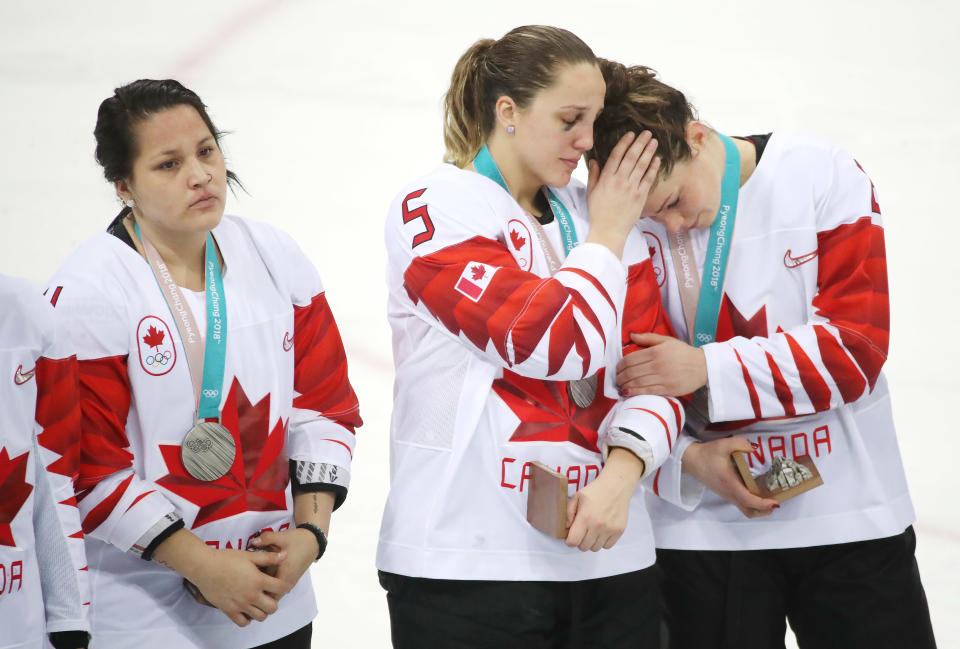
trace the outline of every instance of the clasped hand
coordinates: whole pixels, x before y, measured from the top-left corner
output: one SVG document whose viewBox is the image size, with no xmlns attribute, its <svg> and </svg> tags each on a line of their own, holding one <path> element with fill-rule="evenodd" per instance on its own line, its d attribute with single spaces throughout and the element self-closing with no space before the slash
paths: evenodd
<svg viewBox="0 0 960 649">
<path fill-rule="evenodd" d="M 211 549 L 189 577 L 208 601 L 219 609 L 237 625 L 244 628 L 251 620 L 263 621 L 278 609 L 278 601 L 292 589 L 310 566 L 318 551 L 316 539 L 309 531 L 294 528 L 280 532 L 265 531 L 250 543 L 254 548 L 266 548 L 261 551 L 243 551 L 228 549 Z"/>
<path fill-rule="evenodd" d="M 633 342 L 645 348 L 631 353 L 620 360 L 617 366 L 616 382 L 623 396 L 650 395 L 671 396 L 678 397 L 692 393 L 707 383 L 707 368 L 703 350 L 692 346 L 673 337 L 650 333 L 639 334 L 634 332 L 631 336 Z"/>
</svg>

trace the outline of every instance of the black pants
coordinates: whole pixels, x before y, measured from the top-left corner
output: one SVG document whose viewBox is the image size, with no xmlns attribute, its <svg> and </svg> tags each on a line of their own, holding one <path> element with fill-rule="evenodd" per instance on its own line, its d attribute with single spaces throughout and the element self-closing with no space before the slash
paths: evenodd
<svg viewBox="0 0 960 649">
<path fill-rule="evenodd" d="M 914 554 L 916 539 L 912 526 L 903 533 L 890 538 L 815 547 L 737 552 L 657 550 L 669 649 L 772 649 L 784 647 L 785 619 L 789 619 L 800 649 L 926 649 L 935 647 L 927 604 Z"/>
<path fill-rule="evenodd" d="M 380 581 L 387 593 L 394 649 L 459 649 L 463 648 L 518 649 L 659 649 L 659 600 L 653 567 L 644 570 L 604 578 L 574 582 L 526 582 L 439 580 L 418 578 L 380 572 Z"/>
<path fill-rule="evenodd" d="M 258 646 L 252 649 L 310 649 L 312 633 L 312 623 L 308 623 L 307 625 L 288 635 L 268 643 Z"/>
</svg>

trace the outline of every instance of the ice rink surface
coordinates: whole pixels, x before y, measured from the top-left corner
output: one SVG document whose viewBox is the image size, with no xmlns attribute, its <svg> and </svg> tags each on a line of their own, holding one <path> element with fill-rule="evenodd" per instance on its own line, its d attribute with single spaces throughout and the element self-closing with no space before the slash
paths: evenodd
<svg viewBox="0 0 960 649">
<path fill-rule="evenodd" d="M 892 310 L 892 346 L 886 367 L 907 474 L 917 511 L 918 557 L 940 647 L 960 647 L 960 506 L 957 499 L 960 426 L 952 407 L 960 401 L 960 348 L 950 332 L 960 319 L 956 250 L 960 235 L 960 210 L 952 192 L 960 182 L 960 80 L 960 5 L 953 1 L 813 0 L 803 3 L 610 1 L 574 2 L 356 2 L 264 1 L 68 2 L 4 0 L 0 5 L 0 203 L 0 271 L 42 284 L 78 243 L 103 229 L 120 207 L 94 161 L 92 132 L 98 104 L 116 86 L 141 77 L 176 77 L 201 95 L 219 128 L 232 132 L 223 142 L 230 163 L 250 192 L 231 198 L 227 211 L 271 222 L 293 234 L 320 270 L 345 341 L 364 420 L 347 504 L 335 514 L 328 553 L 312 572 L 321 611 L 315 623 L 314 646 L 326 649 L 389 646 L 387 607 L 373 567 L 379 521 L 388 486 L 388 429 L 392 384 L 390 338 L 385 316 L 383 221 L 390 200 L 404 183 L 439 163 L 442 153 L 440 101 L 456 59 L 478 37 L 498 37 L 517 24 L 542 23 L 564 26 L 581 36 L 599 55 L 652 66 L 667 83 L 683 88 L 708 123 L 731 135 L 784 129 L 816 132 L 855 154 L 876 183 L 885 223 Z"/>
</svg>

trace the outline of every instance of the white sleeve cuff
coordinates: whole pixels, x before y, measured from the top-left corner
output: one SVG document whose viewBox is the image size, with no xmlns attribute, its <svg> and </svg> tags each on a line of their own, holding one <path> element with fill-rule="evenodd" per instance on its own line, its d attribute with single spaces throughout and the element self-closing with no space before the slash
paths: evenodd
<svg viewBox="0 0 960 649">
<path fill-rule="evenodd" d="M 686 511 L 693 511 L 701 502 L 705 486 L 691 475 L 682 473 L 682 458 L 685 451 L 691 444 L 697 441 L 685 432 L 679 437 L 669 458 L 665 461 L 660 470 L 652 488 L 655 494 L 674 505 Z"/>
<path fill-rule="evenodd" d="M 612 425 L 608 430 L 602 446 L 602 455 L 605 464 L 611 449 L 617 447 L 623 448 L 631 452 L 644 462 L 644 470 L 641 479 L 651 473 L 655 467 L 654 453 L 650 444 L 639 434 L 632 430 Z"/>
</svg>

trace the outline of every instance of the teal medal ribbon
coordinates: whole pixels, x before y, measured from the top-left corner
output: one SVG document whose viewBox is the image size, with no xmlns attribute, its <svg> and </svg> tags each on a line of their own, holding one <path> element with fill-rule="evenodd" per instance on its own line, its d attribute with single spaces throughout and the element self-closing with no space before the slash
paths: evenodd
<svg viewBox="0 0 960 649">
<path fill-rule="evenodd" d="M 207 316 L 206 321 L 207 333 L 205 343 L 202 386 L 198 414 L 199 419 L 220 419 L 219 407 L 225 371 L 227 332 L 227 311 L 221 271 L 214 246 L 212 236 L 208 231 L 206 243 L 205 275 L 206 279 L 205 287 Z"/>
<path fill-rule="evenodd" d="M 715 340 L 717 325 L 722 299 L 724 281 L 735 223 L 740 185 L 740 157 L 738 149 L 731 139 L 723 134 L 717 133 L 723 141 L 725 149 L 725 165 L 721 188 L 721 200 L 717 215 L 711 227 L 707 250 L 704 263 L 694 329 L 693 345 L 699 347 Z"/>
<path fill-rule="evenodd" d="M 578 243 L 578 239 L 571 215 L 564 205 L 549 187 L 545 187 L 545 192 L 550 206 L 558 223 L 559 229 L 563 243 L 565 255 L 569 254 Z M 509 194 L 510 190 L 485 144 L 480 150 L 473 161 L 474 167 L 478 173 L 496 182 Z"/>
<path fill-rule="evenodd" d="M 544 187 L 549 206 L 557 221 L 566 257 L 578 243 L 578 239 L 571 215 L 564 205 L 549 187 Z M 597 376 L 593 375 L 582 379 L 567 382 L 569 395 L 579 408 L 587 408 L 595 399 L 597 391 Z M 486 145 L 483 145 L 473 161 L 473 165 L 477 172 L 497 183 L 510 195 L 509 189 Z M 559 266 L 542 226 L 536 219 L 532 218 L 530 224 L 541 245 L 551 272 L 555 273 Z"/>
<path fill-rule="evenodd" d="M 136 221 L 133 229 L 143 245 L 151 269 L 179 332 L 186 356 L 197 403 L 197 422 L 186 435 L 181 446 L 181 458 L 188 473 L 199 480 L 212 481 L 222 477 L 232 466 L 236 452 L 236 445 L 231 432 L 219 423 L 221 394 L 225 372 L 227 335 L 227 308 L 221 271 L 211 233 L 207 233 L 205 248 L 206 339 L 202 342 L 198 336 L 196 321 L 180 289 L 174 281 L 165 263 L 153 245 L 142 234 Z"/>
</svg>

